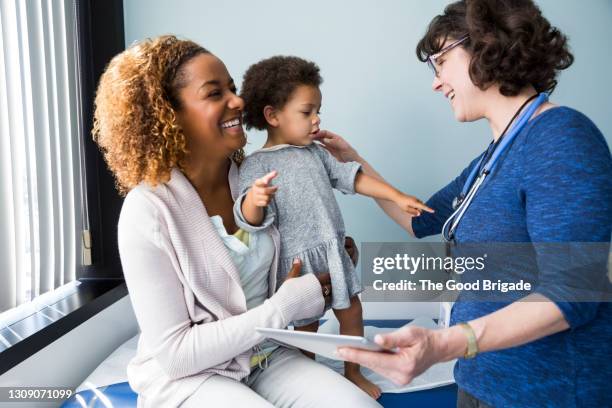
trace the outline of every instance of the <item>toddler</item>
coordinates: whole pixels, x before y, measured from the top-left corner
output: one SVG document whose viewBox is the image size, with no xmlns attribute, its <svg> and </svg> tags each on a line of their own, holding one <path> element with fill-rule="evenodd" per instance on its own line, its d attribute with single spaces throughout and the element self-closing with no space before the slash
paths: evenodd
<svg viewBox="0 0 612 408">
<path fill-rule="evenodd" d="M 358 295 L 363 289 L 352 262 L 345 248 L 345 229 L 339 206 L 334 196 L 333 189 L 349 194 L 357 193 L 371 197 L 390 200 L 411 215 L 419 215 L 421 210 L 432 211 L 415 197 L 404 194 L 386 183 L 373 178 L 360 172 L 360 164 L 355 162 L 340 163 L 314 139 L 320 129 L 321 85 L 322 79 L 315 64 L 297 57 L 275 56 L 252 65 L 245 74 L 241 96 L 245 100 L 244 123 L 247 129 L 254 128 L 267 131 L 267 141 L 263 147 L 245 158 L 240 168 L 240 196 L 234 208 L 238 225 L 245 229 L 257 230 L 274 224 L 280 232 L 280 251 L 277 280 L 279 287 L 290 270 L 294 259 L 301 259 L 303 273 L 330 272 L 332 287 L 332 307 L 340 325 L 340 334 L 363 335 L 362 309 Z M 361 375 L 358 364 L 345 363 L 345 376 L 374 398 L 380 397 L 380 389 Z M 296 330 L 317 331 L 319 318 L 293 322 Z"/>
</svg>

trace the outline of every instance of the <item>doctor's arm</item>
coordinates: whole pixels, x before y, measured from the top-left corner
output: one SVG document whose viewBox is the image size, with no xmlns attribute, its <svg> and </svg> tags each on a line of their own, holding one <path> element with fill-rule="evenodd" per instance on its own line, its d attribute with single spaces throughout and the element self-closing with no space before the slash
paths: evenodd
<svg viewBox="0 0 612 408">
<path fill-rule="evenodd" d="M 363 365 L 401 385 L 407 384 L 434 364 L 463 357 L 467 351 L 468 343 L 463 327 L 455 326 L 440 330 L 431 330 L 413 326 L 408 326 L 392 333 L 376 336 L 375 341 L 382 346 L 388 348 L 398 347 L 398 352 L 394 354 L 368 351 L 350 348 L 340 348 L 337 353 L 344 359 Z M 479 352 L 491 351 L 518 346 L 567 329 L 569 326 L 557 305 L 539 294 L 530 295 L 519 302 L 515 302 L 495 312 L 469 322 L 475 334 Z"/>
</svg>

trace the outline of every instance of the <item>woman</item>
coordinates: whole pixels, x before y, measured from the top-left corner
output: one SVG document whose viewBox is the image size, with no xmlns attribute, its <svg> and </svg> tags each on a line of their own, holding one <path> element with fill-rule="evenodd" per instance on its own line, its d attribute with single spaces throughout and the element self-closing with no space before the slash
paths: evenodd
<svg viewBox="0 0 612 408">
<path fill-rule="evenodd" d="M 294 350 L 264 340 L 254 327 L 285 328 L 290 321 L 319 315 L 330 298 L 322 293 L 331 293 L 329 275 L 299 275 L 300 265 L 297 261 L 287 280 L 274 294 L 279 246 L 278 231 L 258 231 L 248 234 L 236 227 L 232 210 L 237 191 L 238 167 L 246 141 L 242 126 L 243 101 L 236 94 L 234 83 L 222 61 L 197 44 L 170 36 L 165 36 L 137 43 L 114 58 L 102 76 L 96 98 L 94 136 L 115 176 L 120 193 L 127 193 L 119 220 L 118 237 L 122 266 L 141 333 L 137 354 L 128 367 L 129 384 L 139 394 L 138 407 L 254 406 L 329 406 L 347 403 L 357 406 L 379 406 L 376 402 L 343 377 Z"/>
<path fill-rule="evenodd" d="M 454 180 L 431 197 L 427 204 L 437 212 L 416 218 L 407 217 L 389 202 L 379 203 L 388 215 L 417 238 L 444 232 L 446 238 L 458 243 L 527 242 L 533 247 L 535 254 L 532 265 L 538 264 L 544 284 L 522 301 L 506 302 L 457 302 L 452 309 L 451 328 L 435 331 L 411 327 L 377 338 L 381 345 L 400 348 L 399 354 L 388 354 L 348 349 L 338 350 L 342 357 L 371 368 L 400 384 L 406 384 L 433 364 L 458 358 L 454 376 L 459 387 L 458 407 L 507 406 L 612 406 L 609 382 L 612 375 L 612 303 L 603 302 L 564 301 L 558 292 L 566 278 L 547 254 L 545 243 L 603 243 L 604 250 L 597 252 L 589 277 L 609 284 L 606 274 L 612 219 L 612 162 L 609 149 L 601 133 L 589 119 L 575 110 L 546 102 L 546 94 L 555 89 L 557 72 L 569 66 L 574 59 L 567 49 L 566 38 L 548 22 L 531 0 L 465 0 L 448 5 L 443 14 L 434 18 L 417 47 L 418 59 L 429 62 L 434 72 L 433 89 L 448 99 L 456 119 L 462 122 L 486 119 L 491 127 L 493 141 L 489 149 L 475 160 Z M 361 161 L 364 170 L 372 174 L 377 173 L 339 136 L 328 133 L 321 135 L 321 140 L 338 159 Z M 484 167 L 513 131 L 513 124 L 518 131 L 474 194 L 469 193 L 479 181 L 470 175 L 474 168 Z M 454 197 L 460 197 L 464 215 L 452 217 Z M 516 116 L 526 117 L 523 126 L 513 123 Z M 553 255 L 565 260 L 559 251 Z"/>
</svg>

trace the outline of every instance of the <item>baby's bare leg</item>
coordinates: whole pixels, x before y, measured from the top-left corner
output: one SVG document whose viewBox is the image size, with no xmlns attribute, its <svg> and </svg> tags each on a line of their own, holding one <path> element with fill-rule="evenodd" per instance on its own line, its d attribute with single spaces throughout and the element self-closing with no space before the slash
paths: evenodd
<svg viewBox="0 0 612 408">
<path fill-rule="evenodd" d="M 334 313 L 338 320 L 340 325 L 340 334 L 346 335 L 363 336 L 364 332 L 363 326 L 362 305 L 357 295 L 350 299 L 351 301 L 349 308 L 345 309 L 333 309 Z M 361 374 L 359 365 L 354 363 L 345 362 L 345 377 L 354 383 L 373 398 L 378 399 L 381 394 L 380 388 L 368 380 Z"/>
<path fill-rule="evenodd" d="M 319 320 L 314 322 L 307 325 L 298 327 L 294 327 L 295 330 L 300 331 L 313 332 L 317 333 L 319 326 Z M 304 350 L 299 349 L 301 352 L 308 357 L 314 360 L 315 360 L 315 354 L 311 352 Z"/>
</svg>

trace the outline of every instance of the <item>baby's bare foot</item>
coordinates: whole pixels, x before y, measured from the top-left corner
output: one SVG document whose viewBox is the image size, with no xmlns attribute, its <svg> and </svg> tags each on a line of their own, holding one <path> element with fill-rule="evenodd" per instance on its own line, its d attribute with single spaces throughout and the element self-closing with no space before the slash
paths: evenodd
<svg viewBox="0 0 612 408">
<path fill-rule="evenodd" d="M 351 371 L 345 373 L 345 377 L 356 385 L 364 391 L 374 399 L 378 399 L 381 395 L 381 391 L 379 387 L 371 382 L 362 375 L 360 371 Z"/>
</svg>

